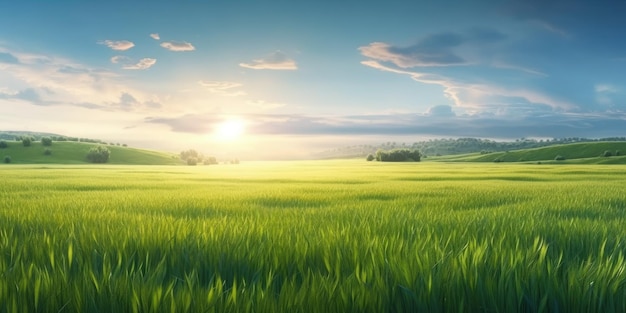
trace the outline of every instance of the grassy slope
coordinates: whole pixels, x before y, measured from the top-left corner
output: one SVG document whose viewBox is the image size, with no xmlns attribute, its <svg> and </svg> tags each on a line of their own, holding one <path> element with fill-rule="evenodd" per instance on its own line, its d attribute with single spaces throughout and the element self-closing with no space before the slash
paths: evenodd
<svg viewBox="0 0 626 313">
<path fill-rule="evenodd" d="M 90 148 L 98 144 L 73 142 L 55 142 L 49 147 L 53 154 L 46 156 L 44 153 L 45 147 L 39 142 L 33 142 L 30 147 L 24 147 L 21 142 L 11 141 L 7 141 L 9 147 L 4 149 L 0 149 L 0 162 L 3 162 L 5 156 L 10 156 L 13 164 L 87 164 L 86 155 Z M 150 165 L 169 165 L 180 164 L 180 160 L 172 158 L 171 154 L 161 152 L 124 147 L 116 146 L 106 146 L 111 152 L 108 164 Z"/>
<path fill-rule="evenodd" d="M 530 149 L 518 150 L 506 152 L 496 152 L 488 154 L 469 154 L 428 158 L 434 161 L 452 161 L 475 162 L 494 162 L 497 158 L 504 162 L 531 162 L 542 161 L 552 162 L 558 154 L 565 157 L 566 161 L 559 161 L 561 163 L 600 164 L 626 164 L 626 142 L 587 142 L 585 143 L 576 143 L 559 145 Z M 620 151 L 622 156 L 603 157 L 601 156 L 607 149 L 615 155 L 615 151 Z"/>
</svg>

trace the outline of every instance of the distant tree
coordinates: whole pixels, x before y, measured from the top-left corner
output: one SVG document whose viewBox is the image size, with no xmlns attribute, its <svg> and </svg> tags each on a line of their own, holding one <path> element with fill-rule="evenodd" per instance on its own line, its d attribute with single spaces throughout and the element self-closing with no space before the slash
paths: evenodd
<svg viewBox="0 0 626 313">
<path fill-rule="evenodd" d="M 208 156 L 210 157 L 205 157 L 203 163 L 205 165 L 210 165 L 219 164 L 216 158 L 212 156 Z"/>
<path fill-rule="evenodd" d="M 46 148 L 45 150 L 44 148 L 44 155 L 45 155 L 47 156 L 52 154 L 52 150 L 50 148 Z"/>
<path fill-rule="evenodd" d="M 186 163 L 187 161 L 187 165 L 193 166 L 197 165 L 197 159 L 194 157 L 189 157 L 188 159 L 187 157 Z"/>
<path fill-rule="evenodd" d="M 615 151 L 615 156 L 620 156 L 621 154 L 622 153 L 618 150 Z"/>
<path fill-rule="evenodd" d="M 27 137 L 26 137 L 22 139 L 22 143 L 24 147 L 28 147 L 31 146 L 31 142 L 32 142 L 31 138 Z"/>
<path fill-rule="evenodd" d="M 418 150 L 400 149 L 394 149 L 387 151 L 379 149 L 376 153 L 375 157 L 377 161 L 386 162 L 417 162 L 421 161 L 421 154 Z"/>
<path fill-rule="evenodd" d="M 4 163 L 11 163 L 12 160 L 10 156 L 5 156 L 4 159 Z"/>
<path fill-rule="evenodd" d="M 89 162 L 94 163 L 105 163 L 109 160 L 110 152 L 106 147 L 102 146 L 96 146 L 98 147 L 91 148 L 88 152 L 86 157 Z"/>
<path fill-rule="evenodd" d="M 612 152 L 608 150 L 606 150 L 605 152 L 604 150 L 603 157 L 610 157 L 612 156 Z"/>
<path fill-rule="evenodd" d="M 127 144 L 122 144 L 123 147 L 127 147 Z"/>
<path fill-rule="evenodd" d="M 183 161 L 187 161 L 189 158 L 193 158 L 197 160 L 200 155 L 197 151 L 193 149 L 188 149 L 190 150 L 183 151 L 180 153 L 180 157 Z"/>
<path fill-rule="evenodd" d="M 555 158 L 556 161 L 561 161 L 565 160 L 565 157 L 560 155 L 557 155 Z"/>
<path fill-rule="evenodd" d="M 375 160 L 375 156 L 374 155 L 370 153 L 370 154 L 367 155 L 366 160 L 367 161 L 371 161 Z"/>
<path fill-rule="evenodd" d="M 42 137 L 41 140 L 42 145 L 45 146 L 51 146 L 52 144 L 52 139 L 49 137 Z"/>
<path fill-rule="evenodd" d="M 3 148 L 8 148 L 8 143 L 6 141 L 2 140 L 0 140 L 0 148 L 5 149 Z"/>
</svg>

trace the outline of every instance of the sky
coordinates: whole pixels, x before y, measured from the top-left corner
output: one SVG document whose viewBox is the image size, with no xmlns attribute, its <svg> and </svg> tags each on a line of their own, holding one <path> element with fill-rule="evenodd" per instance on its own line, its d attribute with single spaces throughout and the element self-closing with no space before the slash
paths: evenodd
<svg viewBox="0 0 626 313">
<path fill-rule="evenodd" d="M 472 137 L 505 140 L 520 138 L 603 137 L 626 136 L 626 0 L 393 1 L 213 1 L 209 0 L 153 1 L 61 1 L 0 0 L 0 130 L 38 131 L 124 143 L 137 147 L 176 152 L 192 148 L 209 155 L 243 159 L 302 158 L 329 148 L 394 141 L 410 143 L 432 138 Z"/>
</svg>

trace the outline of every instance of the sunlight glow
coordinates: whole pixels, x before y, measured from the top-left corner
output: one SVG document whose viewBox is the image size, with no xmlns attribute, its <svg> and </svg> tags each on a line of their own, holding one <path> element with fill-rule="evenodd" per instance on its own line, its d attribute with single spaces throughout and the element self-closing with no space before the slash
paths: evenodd
<svg viewBox="0 0 626 313">
<path fill-rule="evenodd" d="M 214 134 L 217 139 L 224 141 L 233 141 L 238 139 L 242 136 L 245 131 L 245 123 L 243 120 L 235 118 L 231 118 L 224 121 L 216 126 Z"/>
</svg>

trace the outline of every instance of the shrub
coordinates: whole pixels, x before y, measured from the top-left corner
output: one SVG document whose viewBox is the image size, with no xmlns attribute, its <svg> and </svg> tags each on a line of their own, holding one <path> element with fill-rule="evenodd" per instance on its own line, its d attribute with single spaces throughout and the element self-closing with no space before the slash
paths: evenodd
<svg viewBox="0 0 626 313">
<path fill-rule="evenodd" d="M 612 152 L 608 150 L 604 151 L 604 152 L 602 156 L 605 157 L 610 157 L 612 156 Z"/>
<path fill-rule="evenodd" d="M 10 156 L 5 156 L 4 159 L 4 163 L 11 163 L 12 160 Z"/>
<path fill-rule="evenodd" d="M 109 160 L 110 152 L 106 147 L 102 146 L 96 146 L 98 147 L 91 148 L 87 154 L 86 158 L 89 162 L 94 163 L 105 163 Z"/>
<path fill-rule="evenodd" d="M 366 158 L 366 161 L 373 161 L 375 158 L 376 157 L 372 154 L 368 154 Z"/>
<path fill-rule="evenodd" d="M 41 140 L 42 145 L 45 146 L 51 146 L 52 144 L 52 139 L 49 137 L 42 137 Z"/>
<path fill-rule="evenodd" d="M 388 151 L 382 150 L 378 150 L 375 157 L 377 161 L 388 162 L 419 162 L 421 159 L 421 154 L 418 150 L 400 149 L 394 149 Z"/>
<path fill-rule="evenodd" d="M 620 156 L 621 154 L 619 150 L 616 150 L 615 152 L 615 156 Z"/>
<path fill-rule="evenodd" d="M 44 150 L 44 155 L 50 155 L 52 154 L 52 150 L 48 148 L 47 148 L 45 149 Z"/>
<path fill-rule="evenodd" d="M 558 161 L 562 161 L 565 160 L 565 157 L 561 156 L 562 155 L 557 155 L 554 160 Z"/>
<path fill-rule="evenodd" d="M 8 147 L 8 143 L 6 141 L 2 140 L 0 142 L 0 148 L 4 148 L 3 149 Z"/>
<path fill-rule="evenodd" d="M 23 138 L 22 141 L 22 143 L 24 147 L 28 147 L 32 145 L 31 144 L 32 140 L 29 138 Z"/>
<path fill-rule="evenodd" d="M 210 156 L 205 158 L 204 159 L 204 165 L 209 165 L 218 164 L 217 158 Z"/>
<path fill-rule="evenodd" d="M 197 159 L 194 157 L 190 157 L 185 161 L 187 161 L 187 165 L 193 166 L 197 165 Z"/>
</svg>

